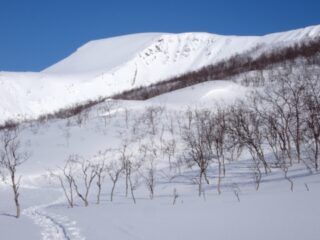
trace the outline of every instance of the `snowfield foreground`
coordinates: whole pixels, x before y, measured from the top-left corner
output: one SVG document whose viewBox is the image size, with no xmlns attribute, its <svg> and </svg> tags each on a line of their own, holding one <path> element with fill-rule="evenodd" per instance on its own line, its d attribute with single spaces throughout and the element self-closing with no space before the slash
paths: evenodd
<svg viewBox="0 0 320 240">
<path fill-rule="evenodd" d="M 298 240 L 302 239 L 317 240 L 320 236 L 320 210 L 318 206 L 320 197 L 320 179 L 318 173 L 310 163 L 298 163 L 296 159 L 291 167 L 286 165 L 279 167 L 280 162 L 274 160 L 272 151 L 263 143 L 265 157 L 271 170 L 268 174 L 262 174 L 259 181 L 257 170 L 264 171 L 263 165 L 257 164 L 246 149 L 240 154 L 226 150 L 223 166 L 226 174 L 222 174 L 217 161 L 212 161 L 205 170 L 206 176 L 199 178 L 199 168 L 192 162 L 189 141 L 185 137 L 194 130 L 196 135 L 197 119 L 206 122 L 201 116 L 209 117 L 207 109 L 217 112 L 244 99 L 253 91 L 253 87 L 247 87 L 231 81 L 211 81 L 162 95 L 145 101 L 120 101 L 108 100 L 72 118 L 37 122 L 23 123 L 19 137 L 22 151 L 30 152 L 30 158 L 19 167 L 18 174 L 22 176 L 21 195 L 22 214 L 20 219 L 14 219 L 15 210 L 8 178 L 0 187 L 0 225 L 1 239 L 70 239 L 106 240 L 111 239 L 128 240 L 151 239 L 193 240 L 198 239 L 283 239 Z M 88 207 L 73 189 L 73 208 L 68 202 L 59 182 L 63 169 L 72 174 L 81 194 L 85 192 L 81 170 L 81 162 L 65 161 L 69 159 L 85 159 L 92 163 L 105 163 L 100 199 L 97 205 L 99 193 L 97 177 L 93 180 L 88 197 Z M 113 183 L 119 168 L 121 171 L 112 196 Z M 126 176 L 129 176 L 129 185 L 126 193 Z M 70 192 L 65 184 L 69 199 Z M 209 185 L 204 181 L 208 177 Z M 124 169 L 122 163 L 128 164 Z"/>
<path fill-rule="evenodd" d="M 172 188 L 162 185 L 158 187 L 165 193 L 157 195 L 153 201 L 146 197 L 146 193 L 137 198 L 137 204 L 133 204 L 131 200 L 119 194 L 112 204 L 106 194 L 100 206 L 93 204 L 87 208 L 79 206 L 73 209 L 68 208 L 63 201 L 59 204 L 53 203 L 45 208 L 29 206 L 35 204 L 34 198 L 38 197 L 42 198 L 46 195 L 52 195 L 52 190 L 48 193 L 38 190 L 23 189 L 23 195 L 24 207 L 30 207 L 25 210 L 21 219 L 17 220 L 12 217 L 0 215 L 2 239 L 158 239 L 213 239 L 217 238 L 224 239 L 273 239 L 319 239 L 319 218 L 320 212 L 318 207 L 319 197 L 319 176 L 312 178 L 303 178 L 303 180 L 295 180 L 296 190 L 292 193 L 289 189 L 287 183 L 278 180 L 272 183 L 264 183 L 258 193 L 254 189 L 241 187 L 240 203 L 231 191 L 226 189 L 220 197 L 212 190 L 207 190 L 206 199 L 197 197 L 194 190 L 179 188 L 180 194 L 176 204 L 172 206 Z M 1 209 L 6 209 L 8 213 L 15 211 L 1 201 Z M 1 197 L 11 194 L 1 190 Z M 310 191 L 306 190 L 304 183 L 309 183 Z M 27 195 L 32 195 L 28 206 Z"/>
</svg>

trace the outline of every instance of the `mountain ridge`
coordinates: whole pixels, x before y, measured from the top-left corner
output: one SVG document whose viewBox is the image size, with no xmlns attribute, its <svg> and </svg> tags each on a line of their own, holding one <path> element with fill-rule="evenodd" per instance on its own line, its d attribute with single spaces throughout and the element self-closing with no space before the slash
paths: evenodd
<svg viewBox="0 0 320 240">
<path fill-rule="evenodd" d="M 0 87 L 1 99 L 0 112 L 2 117 L 1 121 L 8 119 L 14 119 L 35 118 L 40 115 L 56 111 L 59 109 L 85 101 L 108 97 L 137 87 L 146 86 L 178 76 L 227 59 L 235 55 L 249 52 L 251 56 L 257 56 L 262 53 L 270 51 L 275 48 L 289 46 L 293 44 L 309 40 L 320 36 L 320 25 L 279 33 L 275 33 L 262 36 L 227 36 L 205 33 L 192 33 L 171 34 L 155 33 L 133 34 L 127 36 L 91 41 L 80 48 L 68 57 L 38 73 L 28 72 L 17 73 L 13 72 L 0 72 Z"/>
</svg>

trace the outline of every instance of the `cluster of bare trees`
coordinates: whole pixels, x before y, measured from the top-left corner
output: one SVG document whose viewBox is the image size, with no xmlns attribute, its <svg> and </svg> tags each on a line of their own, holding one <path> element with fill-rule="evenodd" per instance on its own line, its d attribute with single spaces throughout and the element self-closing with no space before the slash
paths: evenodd
<svg viewBox="0 0 320 240">
<path fill-rule="evenodd" d="M 263 174 L 269 174 L 273 169 L 282 171 L 285 177 L 290 183 L 291 190 L 293 190 L 293 182 L 288 173 L 290 168 L 295 164 L 303 164 L 310 170 L 319 170 L 320 124 L 320 75 L 309 75 L 307 71 L 298 74 L 293 71 L 282 70 L 281 74 L 276 72 L 269 81 L 260 76 L 265 86 L 254 91 L 246 100 L 227 106 L 215 106 L 211 109 L 199 109 L 189 110 L 179 116 L 169 117 L 163 107 L 149 107 L 141 114 L 134 118 L 127 111 L 124 115 L 125 129 L 120 135 L 123 141 L 118 149 L 109 150 L 99 156 L 99 161 L 92 163 L 88 161 L 68 160 L 59 177 L 64 176 L 65 183 L 61 183 L 70 206 L 73 206 L 73 195 L 79 196 L 87 207 L 89 193 L 91 185 L 95 181 L 98 188 L 97 203 L 99 203 L 103 180 L 108 176 L 112 185 L 110 198 L 112 202 L 117 182 L 122 179 L 125 186 L 125 196 L 130 196 L 136 202 L 135 191 L 143 182 L 152 200 L 158 181 L 158 163 L 164 160 L 168 161 L 172 174 L 181 173 L 180 168 L 196 168 L 198 173 L 195 180 L 198 185 L 198 193 L 200 197 L 204 193 L 203 184 L 215 179 L 217 192 L 221 194 L 222 180 L 227 175 L 226 164 L 239 159 L 242 155 L 251 160 L 250 164 L 257 191 L 260 185 Z M 80 181 L 74 176 L 76 167 L 69 167 L 74 163 L 78 163 L 83 186 L 79 187 Z"/>
<path fill-rule="evenodd" d="M 262 81 L 264 87 L 256 90 L 244 101 L 228 106 L 214 106 L 210 109 L 190 109 L 183 114 L 179 112 L 176 116 L 171 115 L 162 107 L 149 107 L 135 117 L 133 112 L 123 111 L 124 123 L 120 132 L 121 143 L 116 149 L 108 149 L 89 159 L 84 158 L 78 155 L 70 155 L 61 168 L 51 171 L 52 176 L 57 179 L 63 191 L 69 206 L 74 208 L 76 198 L 83 202 L 84 206 L 88 206 L 93 194 L 97 204 L 101 203 L 101 195 L 107 178 L 111 184 L 110 195 L 110 201 L 114 200 L 116 188 L 120 180 L 124 185 L 124 195 L 131 198 L 136 204 L 136 190 L 140 185 L 144 185 L 148 192 L 150 199 L 154 198 L 160 175 L 164 174 L 158 168 L 159 162 L 167 161 L 169 166 L 168 171 L 173 174 L 167 174 L 169 182 L 175 175 L 181 174 L 181 168 L 189 168 L 196 169 L 197 177 L 191 181 L 198 183 L 198 193 L 200 197 L 204 192 L 204 183 L 209 184 L 214 180 L 217 192 L 221 193 L 223 180 L 227 173 L 227 163 L 238 160 L 242 156 L 250 156 L 252 169 L 257 191 L 264 174 L 268 174 L 274 169 L 282 171 L 285 179 L 289 181 L 291 190 L 293 190 L 293 182 L 288 171 L 294 164 L 304 164 L 310 171 L 319 169 L 320 147 L 320 75 L 314 72 L 302 71 L 298 73 L 291 69 L 285 68 L 271 74 L 266 79 L 262 73 L 257 81 Z M 9 179 L 13 190 L 18 218 L 20 214 L 19 192 L 20 178 L 17 174 L 17 169 L 30 155 L 20 150 L 19 129 L 15 127 L 1 131 L 0 167 L 2 175 Z M 106 126 L 112 115 L 108 114 L 102 118 Z M 174 204 L 178 196 L 177 190 L 174 190 Z"/>
<path fill-rule="evenodd" d="M 255 104 L 254 108 L 263 120 L 264 124 L 270 128 L 273 132 L 274 137 L 269 139 L 269 144 L 272 149 L 277 160 L 285 157 L 289 159 L 290 166 L 295 158 L 300 164 L 301 160 L 307 164 L 311 161 L 314 168 L 318 171 L 318 162 L 319 158 L 318 153 L 319 140 L 318 131 L 320 120 L 319 122 L 320 78 L 320 73 L 309 73 L 306 69 L 303 73 L 296 74 L 291 71 L 286 72 L 285 75 L 278 75 L 275 82 L 268 87 L 262 92 L 256 94 L 256 102 L 260 101 L 260 103 Z M 263 109 L 257 105 L 269 106 Z"/>
<path fill-rule="evenodd" d="M 290 182 L 290 187 L 293 192 L 293 183 L 288 174 L 289 168 L 296 164 L 303 164 L 310 170 L 319 170 L 320 108 L 320 75 L 306 71 L 297 73 L 289 69 L 283 70 L 273 75 L 272 81 L 264 79 L 267 84 L 252 93 L 246 100 L 224 108 L 215 108 L 215 110 L 196 110 L 187 112 L 185 116 L 187 120 L 183 128 L 182 137 L 184 144 L 184 156 L 187 164 L 192 167 L 196 165 L 199 170 L 198 182 L 199 186 L 199 195 L 201 195 L 203 178 L 209 184 L 208 169 L 213 165 L 217 166 L 218 172 L 216 176 L 217 180 L 217 192 L 221 192 L 220 188 L 221 176 L 225 175 L 225 167 L 226 153 L 229 161 L 234 160 L 244 152 L 250 153 L 256 185 L 258 190 L 263 173 L 268 174 L 274 168 L 282 170 L 285 178 Z M 271 153 L 272 157 L 265 157 Z"/>
<path fill-rule="evenodd" d="M 66 199 L 68 203 L 69 207 L 74 207 L 75 203 L 75 196 L 78 196 L 81 201 L 83 202 L 86 207 L 89 205 L 89 196 L 92 186 L 95 181 L 97 188 L 97 192 L 96 201 L 98 205 L 100 202 L 100 197 L 102 188 L 106 174 L 106 167 L 104 159 L 98 161 L 90 160 L 86 159 L 81 156 L 77 155 L 70 155 L 65 162 L 64 166 L 56 170 L 50 171 L 51 175 L 57 179 L 64 193 Z"/>
<path fill-rule="evenodd" d="M 228 118 L 229 114 L 224 109 L 217 107 L 215 112 L 206 109 L 204 110 L 190 110 L 186 113 L 188 121 L 182 128 L 181 136 L 184 147 L 184 152 L 183 156 L 186 162 L 188 167 L 192 167 L 196 166 L 199 171 L 197 182 L 199 187 L 198 192 L 200 197 L 203 191 L 202 187 L 204 179 L 207 184 L 209 185 L 208 170 L 211 165 L 215 165 L 217 170 L 216 179 L 217 177 L 217 190 L 220 195 L 221 191 L 221 179 L 226 173 L 226 169 L 225 165 L 226 159 L 232 160 L 231 148 L 236 146 L 235 140 L 231 138 L 230 127 L 230 118 Z"/>
<path fill-rule="evenodd" d="M 120 142 L 116 148 L 110 149 L 100 152 L 92 158 L 86 159 L 78 155 L 70 155 L 63 166 L 58 169 L 50 171 L 52 176 L 57 179 L 64 193 L 69 206 L 72 207 L 75 205 L 75 196 L 82 200 L 85 206 L 89 206 L 89 198 L 96 182 L 96 202 L 100 204 L 100 198 L 104 183 L 107 179 L 111 186 L 110 193 L 110 201 L 114 200 L 116 188 L 120 180 L 124 187 L 124 193 L 125 197 L 130 197 L 135 204 L 136 202 L 135 191 L 141 185 L 145 186 L 149 194 L 150 199 L 153 199 L 158 181 L 158 171 L 157 166 L 159 161 L 164 159 L 169 162 L 170 168 L 175 166 L 172 162 L 176 151 L 176 144 L 174 136 L 174 126 L 168 126 L 166 130 L 162 120 L 165 111 L 163 107 L 148 107 L 142 112 L 135 116 L 127 110 L 121 112 L 122 115 L 117 115 L 118 118 L 123 115 L 123 124 L 119 127 L 118 135 Z M 103 115 L 104 126 L 113 119 L 111 115 L 107 114 L 108 120 Z"/>
<path fill-rule="evenodd" d="M 113 201 L 116 186 L 119 180 L 123 177 L 125 184 L 125 193 L 126 197 L 130 194 L 135 204 L 136 202 L 134 192 L 137 187 L 137 173 L 140 166 L 133 161 L 132 156 L 128 150 L 128 146 L 124 144 L 120 149 L 108 149 L 103 152 L 99 152 L 97 155 L 90 159 L 86 159 L 78 155 L 70 155 L 63 166 L 58 169 L 50 171 L 52 177 L 57 179 L 63 191 L 68 204 L 71 208 L 75 206 L 75 196 L 77 196 L 83 203 L 86 208 L 89 204 L 89 198 L 93 186 L 96 185 L 96 203 L 100 204 L 101 195 L 106 178 L 109 178 L 112 185 L 110 196 L 110 201 Z"/>
</svg>

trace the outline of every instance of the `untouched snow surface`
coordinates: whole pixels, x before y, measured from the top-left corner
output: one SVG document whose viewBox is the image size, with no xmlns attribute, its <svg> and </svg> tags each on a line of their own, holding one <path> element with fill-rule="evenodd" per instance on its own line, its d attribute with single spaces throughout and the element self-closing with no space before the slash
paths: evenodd
<svg viewBox="0 0 320 240">
<path fill-rule="evenodd" d="M 222 181 L 222 195 L 216 193 L 216 165 L 210 168 L 210 185 L 205 185 L 205 197 L 197 197 L 197 186 L 192 179 L 197 175 L 197 169 L 182 169 L 177 172 L 169 170 L 167 158 L 160 158 L 157 164 L 157 181 L 154 200 L 150 199 L 145 185 L 141 180 L 135 192 L 137 203 L 133 203 L 131 198 L 124 195 L 125 188 L 123 178 L 116 187 L 114 201 L 110 203 L 111 182 L 107 175 L 103 188 L 100 206 L 95 203 L 96 185 L 92 187 L 89 207 L 83 207 L 83 203 L 77 198 L 74 209 L 68 208 L 59 184 L 50 177 L 48 170 L 61 166 L 69 154 L 79 154 L 89 159 L 102 150 L 109 148 L 116 148 L 120 146 L 124 136 L 131 137 L 133 126 L 137 132 L 142 131 L 142 141 L 149 141 L 146 127 L 139 128 L 140 118 L 149 107 L 160 107 L 165 110 L 155 119 L 158 130 L 173 124 L 173 136 L 178 137 L 180 121 L 187 121 L 180 112 L 192 108 L 204 108 L 224 103 L 230 103 L 243 97 L 250 89 L 225 81 L 217 81 L 200 84 L 156 97 L 147 101 L 107 101 L 91 109 L 87 119 L 79 125 L 77 116 L 66 120 L 51 121 L 38 125 L 24 123 L 21 138 L 22 147 L 32 153 L 32 157 L 17 170 L 22 175 L 21 198 L 23 213 L 21 219 L 17 220 L 10 215 L 14 213 L 11 190 L 7 184 L 0 184 L 0 225 L 1 239 L 20 240 L 24 239 L 63 240 L 77 240 L 81 239 L 96 240 L 116 239 L 127 240 L 138 240 L 145 239 L 164 240 L 224 239 L 228 240 L 243 239 L 253 240 L 258 238 L 262 240 L 279 239 L 301 240 L 299 239 L 318 240 L 320 235 L 319 223 L 320 219 L 319 201 L 320 195 L 320 186 L 319 173 L 310 174 L 303 166 L 297 166 L 289 171 L 289 175 L 294 182 L 294 191 L 290 192 L 290 184 L 284 178 L 283 173 L 275 170 L 269 175 L 263 177 L 260 190 L 255 190 L 250 160 L 244 156 L 240 161 L 226 163 L 226 176 Z M 175 205 L 173 205 L 173 189 L 177 189 L 178 197 Z M 137 151 L 138 147 L 134 144 L 131 151 Z M 182 151 L 177 144 L 177 154 Z M 107 160 L 114 160 L 117 156 Z M 235 194 L 239 195 L 239 202 Z"/>
<path fill-rule="evenodd" d="M 74 53 L 65 59 L 39 73 L 25 72 L 0 72 L 0 122 L 10 119 L 34 118 L 42 114 L 47 113 L 84 101 L 97 99 L 101 97 L 107 97 L 119 92 L 137 87 L 144 86 L 188 72 L 230 57 L 237 53 L 248 53 L 255 56 L 262 52 L 276 47 L 285 46 L 298 42 L 311 39 L 320 36 L 320 26 L 314 26 L 282 33 L 277 33 L 259 37 L 222 36 L 208 33 L 185 33 L 179 34 L 157 33 L 136 34 L 94 41 L 88 43 L 81 47 Z"/>
</svg>

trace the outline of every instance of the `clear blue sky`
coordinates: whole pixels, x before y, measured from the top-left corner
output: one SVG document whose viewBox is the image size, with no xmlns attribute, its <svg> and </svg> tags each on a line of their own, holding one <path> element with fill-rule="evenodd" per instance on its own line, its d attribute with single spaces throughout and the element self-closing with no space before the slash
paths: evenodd
<svg viewBox="0 0 320 240">
<path fill-rule="evenodd" d="M 87 0 L 0 0 L 0 70 L 13 71 L 38 71 L 66 57 L 81 45 L 90 40 L 131 33 L 142 32 L 170 32 L 203 31 L 222 34 L 253 35 L 262 35 L 268 33 L 288 30 L 313 25 L 320 24 L 320 0 L 212 0 Z"/>
</svg>

